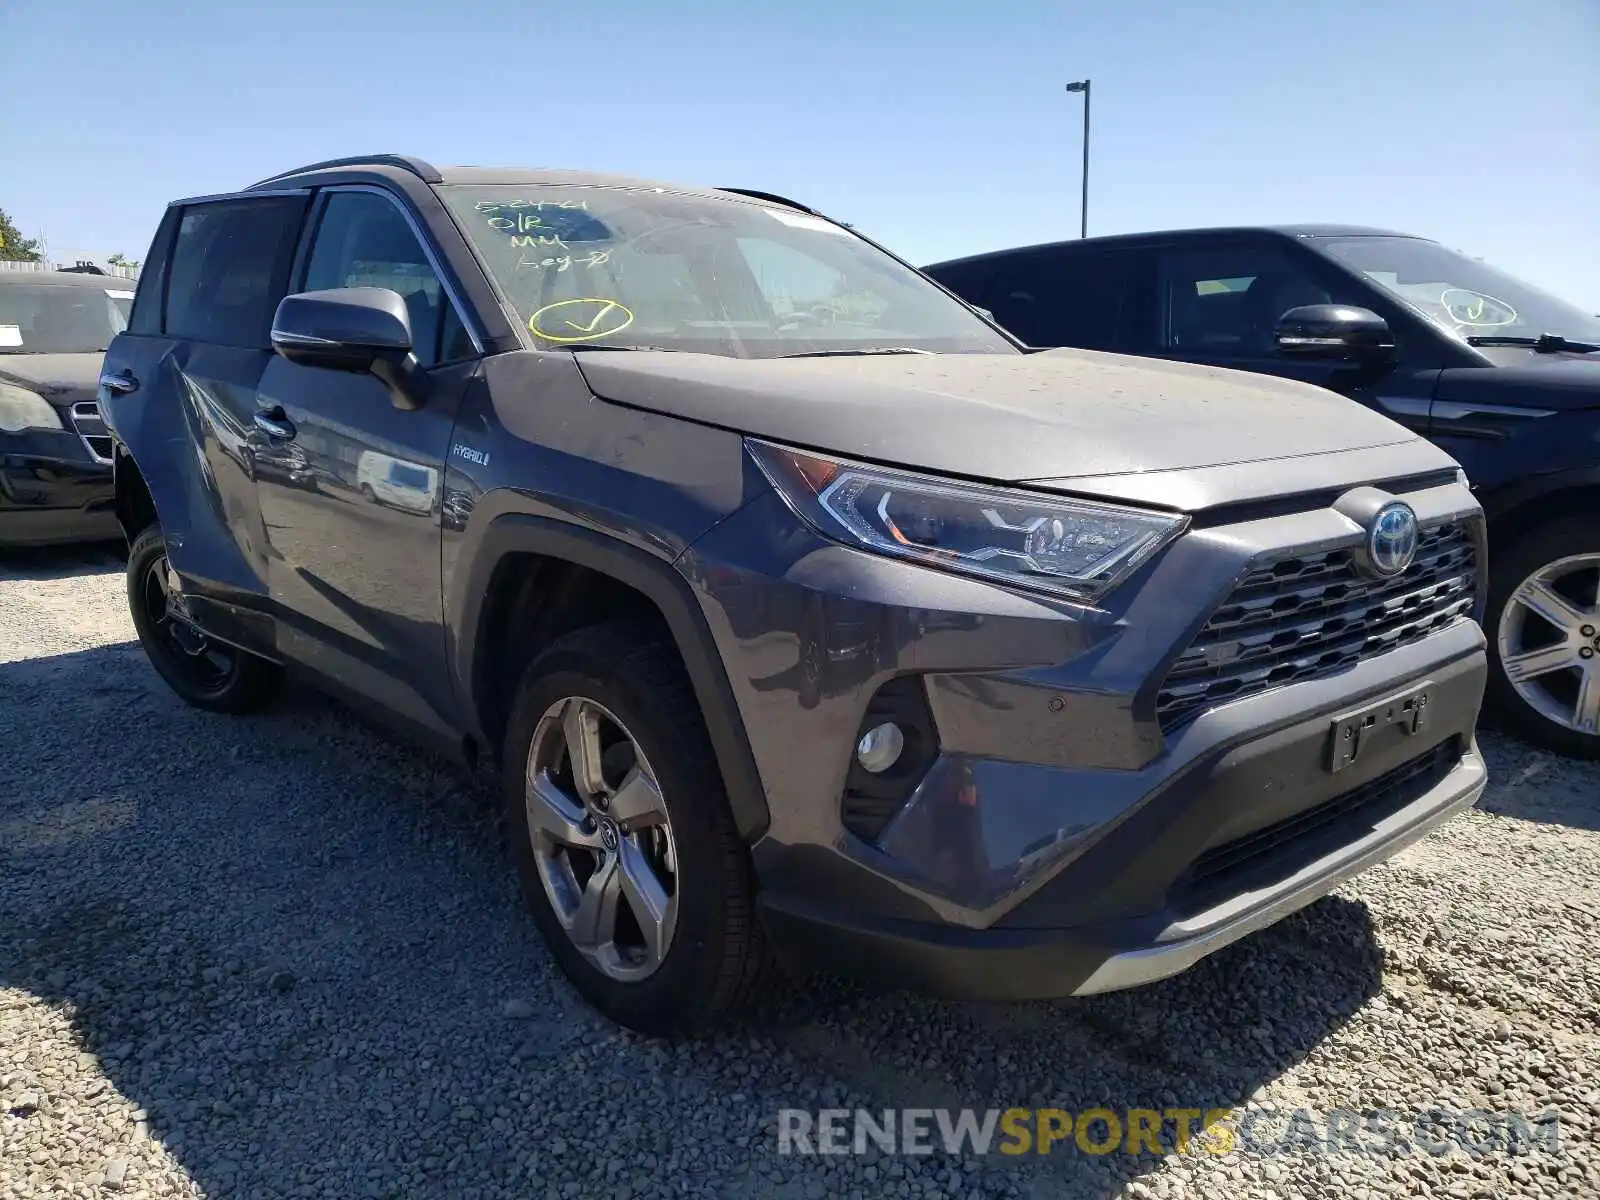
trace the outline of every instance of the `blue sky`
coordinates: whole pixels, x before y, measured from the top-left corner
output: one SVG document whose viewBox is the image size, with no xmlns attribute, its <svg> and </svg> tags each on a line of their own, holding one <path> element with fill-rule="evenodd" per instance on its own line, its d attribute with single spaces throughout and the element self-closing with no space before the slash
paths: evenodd
<svg viewBox="0 0 1600 1200">
<path fill-rule="evenodd" d="M 576 167 L 784 192 L 857 226 L 916 262 L 1077 234 L 1082 101 L 1062 86 L 1086 75 L 1094 80 L 1090 234 L 1220 223 L 1323 220 L 1381 225 L 1436 237 L 1600 313 L 1600 0 L 1353 0 L 1337 6 L 1258 0 L 854 1 L 551 4 L 542 0 L 243 0 L 198 6 L 190 0 L 8 0 L 0 56 L 0 203 L 28 234 L 45 228 L 53 244 L 143 256 L 164 203 L 179 196 L 230 190 L 294 165 L 350 152 L 406 151 L 440 162 Z"/>
</svg>

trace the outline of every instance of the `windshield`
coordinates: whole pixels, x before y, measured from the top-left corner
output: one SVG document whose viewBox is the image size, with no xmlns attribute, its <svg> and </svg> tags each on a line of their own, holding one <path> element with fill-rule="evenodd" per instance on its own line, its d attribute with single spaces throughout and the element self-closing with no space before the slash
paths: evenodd
<svg viewBox="0 0 1600 1200">
<path fill-rule="evenodd" d="M 1390 236 L 1316 238 L 1309 244 L 1364 276 L 1457 338 L 1488 337 L 1536 338 L 1545 332 L 1576 340 L 1593 340 L 1600 336 L 1600 320 L 1567 303 L 1486 264 L 1427 240 Z"/>
<path fill-rule="evenodd" d="M 650 347 L 752 358 L 896 348 L 946 353 L 1018 353 L 1014 346 L 935 285 L 839 226 L 794 211 L 731 199 L 671 193 L 654 189 L 574 186 L 447 185 L 440 193 L 540 347 Z"/>
<path fill-rule="evenodd" d="M 0 282 L 0 354 L 104 352 L 116 334 L 126 328 L 133 293 L 126 290 L 66 284 Z"/>
</svg>

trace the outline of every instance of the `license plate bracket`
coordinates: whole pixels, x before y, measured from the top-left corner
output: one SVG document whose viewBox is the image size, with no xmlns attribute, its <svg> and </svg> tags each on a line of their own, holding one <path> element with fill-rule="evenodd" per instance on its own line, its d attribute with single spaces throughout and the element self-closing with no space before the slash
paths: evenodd
<svg viewBox="0 0 1600 1200">
<path fill-rule="evenodd" d="M 1430 726 L 1435 684 L 1430 680 L 1383 699 L 1346 712 L 1332 719 L 1327 765 L 1329 773 L 1337 773 L 1357 760 L 1363 749 L 1381 731 L 1396 726 L 1407 736 L 1425 731 Z"/>
</svg>

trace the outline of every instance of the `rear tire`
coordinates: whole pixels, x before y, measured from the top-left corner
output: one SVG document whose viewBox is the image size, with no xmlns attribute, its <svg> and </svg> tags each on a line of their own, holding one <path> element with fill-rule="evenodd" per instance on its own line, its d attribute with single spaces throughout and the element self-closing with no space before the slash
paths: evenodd
<svg viewBox="0 0 1600 1200">
<path fill-rule="evenodd" d="M 721 777 L 692 687 L 672 645 L 648 626 L 621 621 L 580 630 L 554 641 L 525 671 L 509 722 L 504 752 L 505 813 L 524 896 L 558 966 L 590 1004 L 614 1022 L 650 1036 L 693 1036 L 750 1005 L 768 979 L 772 961 L 754 907 L 754 880 L 748 852 L 735 827 Z M 586 911 L 610 912 L 610 935 L 586 915 L 585 898 L 614 887 L 621 900 Z M 574 740 L 594 748 L 585 782 L 570 750 Z"/>
<path fill-rule="evenodd" d="M 1569 757 L 1600 760 L 1600 518 L 1580 515 L 1533 529 L 1511 544 L 1493 562 L 1485 626 L 1491 649 L 1487 703 L 1498 723 L 1533 744 Z M 1516 683 L 1506 669 L 1506 660 L 1524 665 Z"/>
<path fill-rule="evenodd" d="M 207 711 L 241 714 L 259 710 L 271 701 L 282 685 L 283 671 L 278 665 L 204 636 L 173 614 L 181 610 L 181 596 L 175 606 L 170 584 L 164 540 L 158 525 L 143 529 L 129 549 L 126 572 L 130 612 L 141 643 L 153 667 L 173 691 L 188 704 Z"/>
</svg>

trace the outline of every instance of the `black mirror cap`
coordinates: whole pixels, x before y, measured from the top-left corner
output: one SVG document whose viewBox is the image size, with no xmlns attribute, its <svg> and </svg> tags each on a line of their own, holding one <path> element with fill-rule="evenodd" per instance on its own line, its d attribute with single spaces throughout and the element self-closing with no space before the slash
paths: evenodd
<svg viewBox="0 0 1600 1200">
<path fill-rule="evenodd" d="M 369 371 L 380 361 L 402 359 L 412 352 L 412 334 L 405 299 L 391 289 L 368 287 L 348 287 L 287 295 L 278 305 L 271 330 L 272 349 L 285 358 L 299 364 L 356 372 Z"/>
<path fill-rule="evenodd" d="M 1387 322 L 1375 312 L 1362 307 L 1333 304 L 1314 304 L 1291 308 L 1280 317 L 1274 330 L 1274 339 L 1279 352 L 1302 357 L 1323 357 L 1342 358 L 1387 356 L 1395 350 L 1395 342 Z"/>
</svg>

